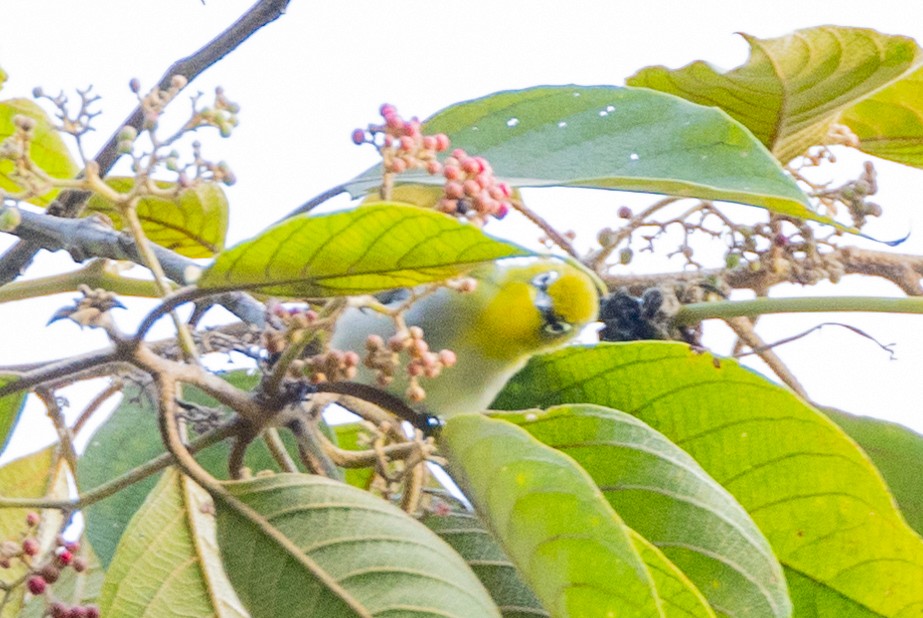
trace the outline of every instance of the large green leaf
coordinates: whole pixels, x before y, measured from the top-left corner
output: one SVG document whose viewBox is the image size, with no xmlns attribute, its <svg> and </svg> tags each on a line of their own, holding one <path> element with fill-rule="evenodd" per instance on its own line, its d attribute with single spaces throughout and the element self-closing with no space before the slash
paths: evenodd
<svg viewBox="0 0 923 618">
<path fill-rule="evenodd" d="M 839 122 L 849 127 L 859 139 L 859 149 L 872 155 L 917 167 L 923 167 L 923 69 L 919 69 L 847 110 L 841 116 Z"/>
<path fill-rule="evenodd" d="M 494 407 L 510 409 L 575 402 L 594 403 L 624 410 L 657 429 L 690 454 L 744 506 L 770 542 L 780 563 L 815 586 L 817 595 L 838 595 L 858 613 L 866 609 L 888 617 L 923 606 L 923 542 L 900 516 L 882 480 L 870 461 L 834 423 L 786 390 L 733 362 L 691 350 L 689 346 L 665 341 L 576 347 L 534 358 L 498 398 Z"/>
<path fill-rule="evenodd" d="M 131 387 L 125 389 L 123 400 L 105 423 L 100 426 L 89 441 L 86 449 L 78 461 L 78 486 L 84 491 L 98 486 L 128 472 L 165 452 L 157 424 L 156 407 L 144 391 Z M 157 482 L 159 474 L 136 482 L 121 489 L 114 495 L 91 505 L 84 510 L 87 534 L 103 565 L 108 566 L 127 524 Z M 227 443 L 221 443 L 204 450 L 196 455 L 197 459 L 210 473 L 219 478 L 227 478 L 227 465 L 230 448 Z M 262 441 L 256 440 L 248 450 L 245 457 L 245 465 L 255 472 L 276 468 L 274 461 Z M 226 379 L 239 388 L 250 388 L 259 378 L 244 371 L 223 374 Z M 190 401 L 208 406 L 217 406 L 216 402 L 192 388 L 185 388 L 184 397 Z M 292 453 L 297 452 L 287 434 L 283 434 Z"/>
<path fill-rule="evenodd" d="M 197 285 L 206 289 L 256 289 L 267 294 L 301 297 L 321 297 L 352 294 L 364 294 L 442 280 L 461 274 L 476 264 L 506 257 L 531 255 L 529 251 L 510 243 L 491 238 L 473 225 L 462 223 L 444 214 L 397 203 L 368 204 L 354 210 L 316 216 L 298 216 L 280 223 L 257 237 L 220 254 L 212 266 L 203 273 Z"/>
<path fill-rule="evenodd" d="M 228 205 L 226 195 L 219 184 L 209 181 L 181 191 L 175 199 L 156 197 L 146 197 L 139 200 L 136 209 L 143 230 L 149 240 L 190 258 L 209 258 L 223 249 L 228 225 Z M 95 193 L 87 202 L 86 212 L 103 214 L 112 220 L 117 229 L 124 228 L 124 221 L 117 206 Z M 107 184 L 121 193 L 128 193 L 135 183 L 132 178 L 117 177 L 105 179 Z M 173 189 L 176 183 L 156 182 L 159 189 Z"/>
<path fill-rule="evenodd" d="M 829 408 L 822 408 L 822 411 L 836 423 L 863 448 L 885 479 L 905 519 L 919 534 L 923 534 L 923 486 L 920 481 L 923 477 L 923 436 L 901 425 L 878 419 L 850 414 Z"/>
<path fill-rule="evenodd" d="M 282 474 L 226 484 L 230 493 L 256 511 L 261 519 L 256 522 L 217 499 L 218 539 L 224 564 L 237 592 L 254 617 L 322 616 L 332 618 L 359 616 L 499 617 L 499 612 L 480 582 L 456 552 L 419 522 L 382 499 L 342 483 L 321 477 L 299 474 Z M 285 536 L 283 543 L 271 532 Z"/>
<path fill-rule="evenodd" d="M 473 513 L 454 512 L 444 515 L 429 513 L 421 519 L 422 523 L 432 530 L 450 545 L 468 564 L 491 595 L 504 618 L 536 618 L 549 616 L 533 592 L 524 582 L 513 564 L 495 539 Z"/>
<path fill-rule="evenodd" d="M 12 99 L 0 102 L 0 141 L 5 140 L 16 132 L 13 120 L 18 115 L 29 117 L 35 121 L 29 155 L 34 164 L 50 176 L 57 179 L 69 179 L 75 177 L 80 170 L 73 160 L 61 136 L 55 128 L 51 120 L 40 106 L 28 99 Z M 24 188 L 14 181 L 11 176 L 14 170 L 14 162 L 3 158 L 0 162 L 0 190 L 16 194 Z M 55 188 L 43 194 L 29 199 L 28 202 L 41 206 L 47 206 L 60 191 Z"/>
<path fill-rule="evenodd" d="M 728 616 L 786 616 L 792 613 L 783 573 L 767 541 L 742 507 L 687 454 L 659 433 L 631 415 L 594 405 L 579 404 L 553 407 L 545 411 L 530 411 L 496 416 L 521 426 L 540 441 L 574 458 L 589 474 L 625 523 L 655 545 L 695 583 L 715 609 Z"/>
<path fill-rule="evenodd" d="M 662 606 L 650 574 L 633 543 L 628 529 L 584 471 L 569 457 L 542 444 L 516 425 L 477 414 L 466 414 L 451 417 L 440 432 L 439 443 L 454 478 L 472 501 L 483 521 L 487 524 L 545 607 L 555 617 L 662 616 Z"/>
<path fill-rule="evenodd" d="M 100 597 L 101 614 L 109 618 L 130 618 L 179 615 L 198 616 L 243 617 L 247 615 L 223 571 L 216 542 L 215 521 L 211 499 L 205 491 L 177 470 L 170 468 L 163 476 L 130 522 L 106 573 Z"/>
<path fill-rule="evenodd" d="M 804 218 L 829 221 L 811 210 L 807 197 L 752 134 L 722 112 L 649 90 L 608 86 L 556 86 L 504 92 L 451 106 L 426 121 L 425 131 L 448 133 L 454 146 L 488 159 L 498 176 L 514 186 L 570 186 L 656 193 L 745 203 Z M 350 183 L 350 191 L 359 196 L 380 183 L 380 171 L 375 167 Z M 443 181 L 418 174 L 403 174 L 396 180 L 434 183 Z"/>
<path fill-rule="evenodd" d="M 26 399 L 27 392 L 20 392 L 5 396 L 0 397 L 0 454 L 4 451 L 21 413 Z M 0 388 L 8 384 L 17 380 L 17 376 L 11 375 L 0 375 Z"/>
<path fill-rule="evenodd" d="M 885 35 L 869 29 L 826 26 L 800 30 L 780 38 L 764 39 L 744 35 L 751 48 L 746 64 L 724 73 L 700 60 L 675 71 L 661 66 L 644 68 L 625 82 L 670 93 L 701 104 L 719 107 L 746 126 L 784 163 L 805 152 L 810 146 L 824 143 L 828 128 L 840 112 L 914 70 L 921 62 L 921 50 L 913 40 L 907 37 Z"/>
<path fill-rule="evenodd" d="M 691 580 L 652 543 L 633 530 L 629 530 L 633 545 L 647 567 L 662 605 L 663 618 L 690 618 L 695 617 L 712 618 L 716 616 L 707 599 Z"/>
</svg>

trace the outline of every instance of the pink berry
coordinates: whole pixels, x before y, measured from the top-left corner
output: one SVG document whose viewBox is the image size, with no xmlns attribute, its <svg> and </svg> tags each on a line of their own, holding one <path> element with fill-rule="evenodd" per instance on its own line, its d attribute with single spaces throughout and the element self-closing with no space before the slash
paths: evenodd
<svg viewBox="0 0 923 618">
<path fill-rule="evenodd" d="M 408 121 L 404 123 L 402 128 L 405 135 L 410 137 L 414 137 L 418 136 L 420 132 L 419 127 L 419 121 Z"/>
<path fill-rule="evenodd" d="M 436 142 L 436 150 L 439 152 L 445 151 L 448 147 L 450 145 L 450 141 L 447 135 L 440 133 L 435 136 Z"/>
<path fill-rule="evenodd" d="M 443 168 L 443 174 L 446 179 L 451 180 L 456 180 L 460 178 L 462 174 L 460 168 L 456 165 L 446 163 Z"/>
<path fill-rule="evenodd" d="M 422 139 L 422 145 L 424 149 L 431 150 L 435 150 L 436 144 L 436 138 L 433 136 L 424 136 Z"/>
<path fill-rule="evenodd" d="M 29 537 L 24 539 L 22 543 L 22 549 L 23 553 L 29 556 L 34 556 L 38 554 L 40 548 L 38 542 L 35 538 Z"/>
<path fill-rule="evenodd" d="M 476 174 L 481 171 L 481 167 L 475 158 L 471 157 L 460 158 L 461 167 L 463 171 L 469 174 Z"/>
<path fill-rule="evenodd" d="M 32 527 L 36 526 L 40 521 L 40 515 L 35 512 L 29 512 L 26 516 L 26 522 L 27 526 Z"/>
<path fill-rule="evenodd" d="M 415 142 L 412 138 L 407 136 L 400 137 L 400 148 L 405 151 L 409 152 L 413 150 L 415 146 Z"/>
<path fill-rule="evenodd" d="M 468 158 L 466 151 L 460 148 L 456 148 L 451 152 L 451 156 L 459 160 L 463 159 Z"/>
<path fill-rule="evenodd" d="M 442 212 L 450 214 L 455 214 L 458 210 L 458 200 L 454 199 L 442 199 L 439 203 L 439 208 Z"/>
<path fill-rule="evenodd" d="M 473 197 L 480 193 L 481 187 L 475 180 L 470 179 L 463 182 L 463 189 L 466 196 Z"/>
<path fill-rule="evenodd" d="M 509 210 L 509 205 L 506 203 L 500 203 L 493 213 L 493 216 L 498 219 L 503 219 L 508 214 Z"/>
<path fill-rule="evenodd" d="M 390 166 L 390 171 L 397 173 L 400 173 L 406 170 L 408 164 L 402 159 L 397 158 L 392 160 Z"/>
<path fill-rule="evenodd" d="M 426 166 L 427 172 L 432 175 L 438 174 L 442 169 L 441 164 L 437 161 L 429 161 Z"/>
<path fill-rule="evenodd" d="M 365 132 L 361 129 L 355 129 L 352 134 L 352 140 L 356 145 L 360 145 L 366 142 L 366 136 Z"/>
<path fill-rule="evenodd" d="M 617 212 L 619 218 L 625 219 L 629 219 L 633 216 L 633 212 L 629 207 L 625 206 L 621 206 Z"/>
<path fill-rule="evenodd" d="M 34 575 L 27 580 L 27 587 L 30 593 L 37 596 L 44 593 L 46 589 L 46 583 L 45 579 L 38 575 Z"/>
<path fill-rule="evenodd" d="M 450 199 L 458 199 L 464 196 L 464 188 L 462 184 L 456 181 L 451 181 L 446 183 L 444 188 L 445 196 Z"/>
<path fill-rule="evenodd" d="M 98 606 L 93 605 L 89 605 L 85 607 L 87 611 L 86 618 L 100 618 L 101 614 Z"/>
<path fill-rule="evenodd" d="M 385 118 L 395 115 L 397 112 L 396 107 L 390 104 L 385 103 L 381 105 L 379 111 L 382 117 Z"/>
<path fill-rule="evenodd" d="M 457 357 L 453 350 L 444 349 L 439 351 L 438 355 L 438 359 L 441 364 L 445 367 L 451 367 L 455 365 L 457 361 Z"/>
<path fill-rule="evenodd" d="M 404 122 L 398 115 L 394 114 L 385 117 L 385 122 L 387 127 L 392 130 L 397 131 L 402 131 L 404 127 Z"/>
</svg>

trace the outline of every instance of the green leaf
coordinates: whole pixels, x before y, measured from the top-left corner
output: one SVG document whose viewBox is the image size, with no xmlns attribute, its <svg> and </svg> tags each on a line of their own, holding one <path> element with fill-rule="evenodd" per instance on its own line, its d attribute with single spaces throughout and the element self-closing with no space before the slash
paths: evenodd
<svg viewBox="0 0 923 618">
<path fill-rule="evenodd" d="M 830 408 L 822 408 L 823 412 L 845 431 L 849 436 L 859 444 L 875 465 L 886 481 L 905 519 L 919 534 L 923 535 L 923 490 L 919 481 L 923 478 L 923 436 L 901 425 L 878 419 L 850 414 Z"/>
<path fill-rule="evenodd" d="M 504 618 L 536 618 L 549 616 L 534 593 L 524 582 L 513 564 L 495 539 L 486 529 L 481 521 L 472 513 L 453 512 L 446 515 L 426 514 L 421 521 L 460 554 L 489 592 Z"/>
<path fill-rule="evenodd" d="M 859 139 L 859 149 L 871 155 L 916 167 L 923 167 L 923 69 L 919 69 L 847 110 L 840 117 L 839 122 L 849 127 Z"/>
<path fill-rule="evenodd" d="M 839 594 L 852 609 L 866 608 L 885 616 L 897 615 L 903 608 L 923 605 L 923 542 L 899 515 L 881 478 L 868 459 L 835 424 L 788 391 L 730 360 L 718 359 L 678 343 L 650 342 L 576 347 L 535 358 L 511 382 L 493 405 L 504 410 L 576 402 L 594 403 L 624 410 L 660 431 L 695 458 L 703 468 L 737 498 L 766 536 L 783 566 L 812 580 L 822 594 Z"/>
<path fill-rule="evenodd" d="M 86 449 L 79 459 L 77 472 L 78 486 L 84 491 L 98 486 L 132 470 L 140 465 L 165 453 L 157 423 L 156 407 L 147 394 L 135 387 L 126 387 L 122 401 L 107 421 L 99 427 L 89 441 Z M 125 487 L 115 494 L 84 509 L 87 534 L 103 565 L 108 566 L 127 524 L 157 482 L 160 474 L 156 474 Z M 204 450 L 196 455 L 197 460 L 213 475 L 219 478 L 228 478 L 227 465 L 230 448 L 227 443 L 221 443 Z M 245 455 L 245 465 L 255 472 L 267 469 L 276 469 L 275 463 L 262 441 L 256 440 Z M 244 371 L 236 371 L 221 375 L 238 388 L 250 389 L 259 378 Z M 184 389 L 184 397 L 192 402 L 207 406 L 218 406 L 216 402 L 191 387 Z M 289 435 L 282 433 L 292 453 L 297 452 Z"/>
<path fill-rule="evenodd" d="M 255 238 L 222 253 L 198 281 L 199 287 L 206 289 L 255 289 L 266 294 L 295 297 L 322 297 L 355 294 L 367 294 L 389 289 L 414 286 L 457 276 L 476 264 L 506 257 L 531 255 L 530 251 L 509 243 L 491 238 L 472 225 L 460 222 L 444 214 L 395 203 L 377 203 L 348 211 L 316 216 L 299 216 L 284 221 Z"/>
<path fill-rule="evenodd" d="M 73 160 L 61 136 L 55 128 L 51 120 L 40 106 L 28 99 L 12 99 L 0 102 L 0 141 L 5 140 L 16 132 L 14 121 L 15 116 L 20 115 L 32 118 L 35 122 L 29 153 L 31 160 L 48 175 L 56 179 L 69 179 L 75 177 L 80 170 Z M 0 190 L 14 194 L 23 191 L 23 187 L 13 179 L 14 162 L 3 158 L 0 162 Z M 39 196 L 28 199 L 29 203 L 47 207 L 60 191 L 52 189 Z"/>
<path fill-rule="evenodd" d="M 27 391 L 20 392 L 0 397 L 0 454 L 4 451 L 7 445 L 25 404 Z M 0 375 L 0 387 L 3 387 L 15 381 L 19 378 L 14 375 Z"/>
<path fill-rule="evenodd" d="M 579 404 L 552 407 L 545 411 L 528 411 L 495 416 L 519 425 L 541 442 L 570 456 L 585 469 L 626 524 L 660 549 L 705 595 L 715 609 L 729 616 L 788 616 L 791 610 L 782 570 L 765 538 L 738 502 L 702 469 L 694 459 L 659 433 L 632 416 L 609 408 Z"/>
<path fill-rule="evenodd" d="M 744 125 L 784 163 L 803 153 L 811 146 L 825 143 L 827 131 L 840 112 L 912 71 L 921 62 L 921 51 L 912 38 L 885 35 L 869 29 L 824 26 L 800 30 L 780 38 L 764 39 L 743 35 L 751 48 L 748 62 L 724 73 L 700 60 L 675 71 L 661 66 L 645 68 L 626 80 L 627 84 L 670 93 L 700 104 L 719 107 Z"/>
<path fill-rule="evenodd" d="M 300 474 L 279 474 L 225 485 L 230 493 L 260 514 L 257 522 L 241 515 L 236 509 L 218 499 L 218 539 L 226 569 L 237 591 L 254 618 L 304 616 L 344 617 L 349 616 L 434 616 L 466 618 L 500 616 L 489 595 L 458 554 L 422 524 L 390 504 L 363 491 L 326 478 Z M 283 543 L 273 534 L 273 530 L 285 538 Z"/>
<path fill-rule="evenodd" d="M 60 463 L 56 455 L 56 446 L 51 446 L 42 450 L 12 461 L 0 467 L 0 493 L 7 498 L 39 498 L 62 499 L 67 497 L 67 487 L 63 480 Z M 24 508 L 2 508 L 0 512 L 0 540 L 21 539 L 27 529 L 26 516 L 29 512 L 39 510 Z M 29 535 L 38 539 L 43 553 L 47 551 L 51 542 L 58 532 L 62 519 L 58 511 L 42 510 L 40 528 L 31 530 Z M 11 618 L 18 615 L 23 605 L 24 587 L 19 585 L 3 598 L 4 602 L 0 607 L 0 618 Z M 19 560 L 13 560 L 10 568 L 0 569 L 0 584 L 11 584 L 26 573 L 27 567 Z"/>
<path fill-rule="evenodd" d="M 608 503 L 584 470 L 569 457 L 544 445 L 516 425 L 477 414 L 464 414 L 451 417 L 440 432 L 440 449 L 448 461 L 452 474 L 530 586 L 552 616 L 662 616 L 662 609 L 650 575 L 630 538 L 628 529 Z"/>
<path fill-rule="evenodd" d="M 150 616 L 171 616 L 181 614 L 191 616 L 248 616 L 223 571 L 216 544 L 215 522 L 211 499 L 206 492 L 177 470 L 170 468 L 162 477 L 129 524 L 104 579 L 100 600 L 101 613 L 108 618 Z"/>
<path fill-rule="evenodd" d="M 610 86 L 558 86 L 503 92 L 453 106 L 440 112 L 425 123 L 427 133 L 447 132 L 454 146 L 488 159 L 498 176 L 516 187 L 569 186 L 655 193 L 744 203 L 799 217 L 828 222 L 830 220 L 812 211 L 807 197 L 752 134 L 721 111 L 692 104 L 681 99 L 648 90 Z M 350 183 L 350 189 L 356 196 L 381 183 L 379 168 L 374 168 Z M 400 174 L 398 182 L 435 183 L 443 180 L 419 174 Z"/>
<path fill-rule="evenodd" d="M 693 616 L 712 617 L 716 615 L 710 606 L 708 601 L 694 583 L 652 543 L 633 530 L 629 530 L 635 548 L 647 566 L 662 604 L 664 618 L 687 618 Z"/>
<path fill-rule="evenodd" d="M 190 258 L 202 258 L 211 257 L 223 250 L 228 224 L 228 203 L 225 193 L 218 183 L 208 182 L 183 190 L 173 199 L 149 196 L 139 199 L 136 208 L 141 225 L 148 239 L 157 244 Z M 112 220 L 116 229 L 124 229 L 124 223 L 118 207 L 98 194 L 93 194 L 88 201 L 84 212 L 102 214 Z M 134 187 L 134 179 L 122 177 L 106 178 L 106 184 L 121 193 L 128 193 Z M 159 181 L 155 184 L 161 189 L 174 190 L 176 183 Z"/>
</svg>

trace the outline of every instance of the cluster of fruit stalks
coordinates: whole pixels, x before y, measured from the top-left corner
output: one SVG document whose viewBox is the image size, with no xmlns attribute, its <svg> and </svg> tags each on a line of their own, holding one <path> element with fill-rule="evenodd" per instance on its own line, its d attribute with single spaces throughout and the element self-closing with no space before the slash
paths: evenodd
<svg viewBox="0 0 923 618">
<path fill-rule="evenodd" d="M 446 134 L 424 135 L 421 130 L 421 123 L 416 117 L 406 121 L 399 115 L 395 107 L 385 103 L 379 108 L 384 122 L 380 124 L 370 124 L 367 129 L 355 129 L 352 138 L 357 145 L 372 144 L 377 148 L 382 157 L 385 174 L 396 174 L 415 169 L 423 170 L 432 175 L 442 174 L 444 178 L 443 194 L 437 203 L 437 208 L 446 213 L 462 217 L 480 225 L 485 224 L 489 217 L 503 218 L 511 208 L 510 200 L 512 193 L 509 186 L 497 180 L 488 161 L 482 157 L 472 156 L 460 148 L 456 148 L 441 162 L 437 160 L 437 153 L 448 151 L 450 140 Z"/>
<path fill-rule="evenodd" d="M 48 593 L 50 598 L 50 586 L 59 579 L 64 569 L 72 568 L 78 573 L 86 571 L 88 565 L 84 559 L 75 555 L 81 550 L 78 543 L 58 537 L 56 548 L 42 561 L 40 556 L 41 550 L 39 541 L 34 536 L 40 522 L 39 513 L 31 512 L 26 515 L 26 529 L 20 541 L 10 539 L 0 542 L 0 569 L 8 569 L 19 563 L 23 564 L 28 570 L 24 580 L 25 586 L 31 594 L 37 597 Z M 99 608 L 94 605 L 81 605 L 69 606 L 59 601 L 48 599 L 48 607 L 44 614 L 53 618 L 99 618 L 100 614 Z"/>
<path fill-rule="evenodd" d="M 455 365 L 457 360 L 455 353 L 450 350 L 431 351 L 424 337 L 423 330 L 417 326 L 403 327 L 398 323 L 397 332 L 386 340 L 377 335 L 370 335 L 366 342 L 366 355 L 362 358 L 355 352 L 329 349 L 304 360 L 295 360 L 289 365 L 288 372 L 295 377 L 307 376 L 312 383 L 355 379 L 360 363 L 375 373 L 377 384 L 383 387 L 390 385 L 399 367 L 403 365 L 408 384 L 405 395 L 411 402 L 421 402 L 425 397 L 425 391 L 420 384 L 420 378 L 437 378 L 442 371 Z M 293 345 L 304 336 L 304 332 L 319 327 L 317 313 L 308 307 L 285 307 L 275 304 L 271 309 L 271 316 L 282 329 L 270 328 L 263 333 L 263 343 L 270 356 L 278 357 L 288 345 Z M 463 291 L 473 291 L 473 283 L 463 280 L 466 285 L 457 286 Z"/>
</svg>

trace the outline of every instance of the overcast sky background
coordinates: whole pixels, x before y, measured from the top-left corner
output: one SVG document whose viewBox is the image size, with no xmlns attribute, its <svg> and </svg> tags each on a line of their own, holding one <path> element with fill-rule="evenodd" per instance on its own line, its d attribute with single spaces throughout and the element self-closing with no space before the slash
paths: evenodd
<svg viewBox="0 0 923 618">
<path fill-rule="evenodd" d="M 451 104 L 497 91 L 546 84 L 618 84 L 642 67 L 660 63 L 675 68 L 701 58 L 728 69 L 746 60 L 747 44 L 735 32 L 773 38 L 799 28 L 828 24 L 866 27 L 923 40 L 923 6 L 899 1 L 816 3 L 647 0 L 643 3 L 470 0 L 466 2 L 356 0 L 346 3 L 293 2 L 287 15 L 260 31 L 188 88 L 210 94 L 218 84 L 241 106 L 241 125 L 227 141 L 210 134 L 200 136 L 207 158 L 228 160 L 239 182 L 227 190 L 231 205 L 230 244 L 242 241 L 314 195 L 352 177 L 376 161 L 372 149 L 359 149 L 350 142 L 351 130 L 374 120 L 381 102 L 394 103 L 403 114 L 426 117 Z M 68 93 L 91 84 L 102 98 L 96 133 L 88 142 L 91 153 L 114 131 L 136 103 L 126 84 L 136 76 L 146 91 L 173 61 L 196 50 L 248 8 L 252 2 L 176 0 L 147 3 L 122 1 L 5 0 L 5 31 L 0 41 L 0 66 L 10 75 L 0 98 L 28 97 L 35 86 Z M 816 401 L 858 413 L 892 419 L 923 431 L 917 384 L 923 369 L 923 316 L 827 315 L 765 317 L 760 332 L 771 342 L 827 321 L 849 322 L 885 343 L 896 343 L 896 361 L 872 343 L 840 329 L 828 328 L 777 350 Z M 62 321 L 46 328 L 48 316 L 75 296 L 69 293 L 52 299 L 0 305 L 0 365 L 52 358 L 105 345 L 102 335 Z M 568 190 L 531 190 L 524 194 L 529 204 L 559 228 L 577 230 L 579 247 L 587 248 L 597 228 L 619 224 L 614 212 L 622 203 L 639 207 L 652 200 L 649 196 Z M 880 161 L 878 201 L 886 214 L 866 229 L 877 238 L 895 238 L 916 230 L 899 251 L 923 254 L 923 172 Z M 841 285 L 778 289 L 775 295 L 859 294 L 899 296 L 901 292 L 888 282 L 846 277 Z M 54 438 L 38 407 L 30 405 L 28 431 L 3 459 L 31 451 Z M 533 244 L 538 232 L 509 217 L 487 231 Z M 28 273 L 31 277 L 75 267 L 67 255 L 44 255 Z M 726 352 L 732 339 L 719 323 L 708 323 L 709 342 L 717 352 Z M 855 177 L 867 157 L 845 154 L 841 178 Z M 683 264 L 676 258 L 629 268 L 679 270 Z M 83 391 L 71 394 L 72 415 L 91 394 Z M 117 318 L 127 330 L 138 319 L 123 312 Z M 8 238 L 0 237 L 0 251 L 10 245 Z"/>
</svg>

